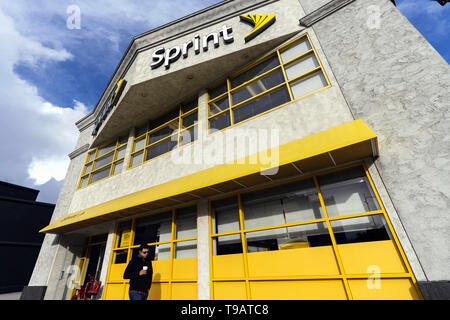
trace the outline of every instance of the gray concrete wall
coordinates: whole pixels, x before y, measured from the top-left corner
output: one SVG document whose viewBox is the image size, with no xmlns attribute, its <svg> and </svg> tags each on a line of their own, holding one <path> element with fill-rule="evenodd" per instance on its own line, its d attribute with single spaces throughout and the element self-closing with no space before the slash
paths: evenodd
<svg viewBox="0 0 450 320">
<path fill-rule="evenodd" d="M 450 80 L 450 73 L 448 64 L 395 7 L 389 0 L 358 0 L 314 24 L 313 28 L 329 63 L 355 118 L 362 118 L 378 135 L 380 156 L 375 165 L 419 259 L 428 280 L 450 280 L 450 220 L 448 216 L 450 204 L 450 167 L 449 163 L 450 141 L 448 137 L 450 98 L 448 87 Z"/>
</svg>

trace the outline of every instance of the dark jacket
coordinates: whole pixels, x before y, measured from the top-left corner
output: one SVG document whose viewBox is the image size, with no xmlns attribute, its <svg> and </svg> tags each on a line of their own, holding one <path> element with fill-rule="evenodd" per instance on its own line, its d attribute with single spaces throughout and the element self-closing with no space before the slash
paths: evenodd
<svg viewBox="0 0 450 320">
<path fill-rule="evenodd" d="M 145 292 L 148 292 L 151 286 L 153 272 L 151 260 L 148 259 L 144 260 L 140 257 L 133 257 L 129 263 L 124 272 L 123 279 L 130 279 L 130 290 Z M 143 266 L 148 266 L 147 275 L 139 275 L 139 271 L 143 270 Z"/>
</svg>

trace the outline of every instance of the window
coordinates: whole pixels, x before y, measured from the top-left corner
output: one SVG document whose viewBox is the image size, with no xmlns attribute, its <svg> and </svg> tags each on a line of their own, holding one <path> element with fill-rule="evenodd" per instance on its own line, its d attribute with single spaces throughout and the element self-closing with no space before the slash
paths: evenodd
<svg viewBox="0 0 450 320">
<path fill-rule="evenodd" d="M 243 193 L 211 201 L 212 219 L 212 233 L 213 255 L 223 255 L 258 252 L 325 246 L 332 246 L 331 233 L 337 244 L 378 241 L 393 239 L 378 201 L 363 167 L 357 165 L 349 168 L 325 174 L 321 174 L 287 183 Z"/>
<path fill-rule="evenodd" d="M 162 155 L 184 145 L 186 145 L 197 140 L 198 136 L 198 97 L 188 102 L 177 105 L 168 112 L 158 118 L 151 120 L 147 123 L 136 128 L 135 133 L 135 137 L 129 167 L 133 167 Z"/>
<path fill-rule="evenodd" d="M 214 87 L 208 90 L 208 124 L 209 132 L 226 128 L 305 96 L 316 91 L 329 86 L 328 82 L 316 53 L 313 48 L 307 34 L 301 37 L 288 45 L 271 53 L 254 64 L 224 80 Z"/>
<path fill-rule="evenodd" d="M 119 223 L 117 228 L 113 259 L 114 263 L 127 263 L 128 249 L 131 249 L 133 255 L 137 254 L 140 244 L 148 244 L 150 247 L 150 259 L 156 261 L 167 260 L 171 259 L 171 251 L 173 251 L 175 259 L 182 258 L 197 257 L 197 206 L 189 206 L 155 214 L 148 215 Z"/>
<path fill-rule="evenodd" d="M 83 188 L 91 184 L 111 176 L 118 175 L 121 171 L 123 166 L 128 139 L 128 133 L 95 149 L 88 152 L 79 183 L 78 188 Z"/>
</svg>

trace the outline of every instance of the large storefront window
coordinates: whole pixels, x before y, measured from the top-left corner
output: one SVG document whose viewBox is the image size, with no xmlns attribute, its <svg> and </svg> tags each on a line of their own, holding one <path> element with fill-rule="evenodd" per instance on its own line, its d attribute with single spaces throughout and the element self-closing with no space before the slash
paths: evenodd
<svg viewBox="0 0 450 320">
<path fill-rule="evenodd" d="M 399 244 L 393 233 L 386 214 L 377 196 L 366 169 L 361 165 L 353 165 L 348 168 L 315 175 L 291 182 L 242 193 L 211 201 L 211 214 L 212 294 L 214 299 L 361 299 L 388 296 L 393 283 L 403 290 L 400 296 L 407 298 L 418 298 L 414 277 L 401 254 Z M 371 291 L 371 286 L 361 287 L 361 281 L 370 281 L 374 271 L 386 287 L 377 291 Z"/>
<path fill-rule="evenodd" d="M 108 300 L 116 300 L 128 299 L 129 281 L 123 279 L 123 273 L 132 256 L 137 255 L 139 246 L 144 243 L 149 245 L 153 268 L 153 279 L 149 299 L 155 300 L 164 299 L 196 299 L 197 295 L 197 207 L 194 205 L 140 217 L 121 222 L 117 225 L 116 237 L 110 264 L 104 298 Z"/>
<path fill-rule="evenodd" d="M 329 83 L 316 53 L 312 46 L 307 33 L 298 39 L 269 54 L 248 67 L 234 74 L 208 90 L 208 128 L 209 132 L 226 128 L 283 105 L 287 103 L 304 97 L 321 89 L 328 87 Z"/>
</svg>

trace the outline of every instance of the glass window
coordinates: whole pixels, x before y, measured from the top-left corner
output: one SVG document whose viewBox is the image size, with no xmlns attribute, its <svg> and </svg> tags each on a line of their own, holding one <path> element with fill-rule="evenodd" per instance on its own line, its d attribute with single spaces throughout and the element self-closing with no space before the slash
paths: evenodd
<svg viewBox="0 0 450 320">
<path fill-rule="evenodd" d="M 234 234 L 216 237 L 213 237 L 213 255 L 223 255 L 232 254 L 243 253 L 241 234 Z"/>
<path fill-rule="evenodd" d="M 168 138 L 161 142 L 148 148 L 147 151 L 147 155 L 146 160 L 149 160 L 159 156 L 170 151 L 174 149 L 178 146 L 178 135 L 175 135 L 170 138 Z"/>
<path fill-rule="evenodd" d="M 197 237 L 197 209 L 195 205 L 190 207 L 177 209 L 175 215 L 176 213 L 176 239 L 183 239 L 188 238 Z"/>
<path fill-rule="evenodd" d="M 210 110 L 210 115 L 213 115 L 225 110 L 229 108 L 229 104 L 228 97 L 225 98 L 211 103 L 210 104 L 209 106 Z"/>
<path fill-rule="evenodd" d="M 105 178 L 109 176 L 110 174 L 111 165 L 97 171 L 92 174 L 90 182 L 91 184 L 95 182 Z"/>
<path fill-rule="evenodd" d="M 294 79 L 294 78 L 312 70 L 320 66 L 314 54 L 312 54 L 314 53 L 310 54 L 306 57 L 291 64 L 285 68 L 286 75 L 289 80 Z"/>
<path fill-rule="evenodd" d="M 255 252 L 281 250 L 303 248 L 332 245 L 331 239 L 327 228 L 326 223 L 320 222 L 322 223 L 317 223 L 279 228 L 252 232 L 246 233 L 247 244 L 248 252 Z"/>
<path fill-rule="evenodd" d="M 197 112 L 195 112 L 187 116 L 183 117 L 182 122 L 182 128 L 186 128 L 191 126 L 198 120 L 198 116 Z"/>
<path fill-rule="evenodd" d="M 233 196 L 233 197 L 222 199 L 216 200 L 211 202 L 212 214 L 215 224 L 214 233 L 222 233 L 236 231 L 240 231 L 239 213 L 238 196 Z"/>
<path fill-rule="evenodd" d="M 233 78 L 231 78 L 231 88 L 234 88 L 258 76 L 263 74 L 268 71 L 280 65 L 278 57 L 274 54 L 273 56 L 255 66 L 239 75 Z"/>
<path fill-rule="evenodd" d="M 102 158 L 95 161 L 95 169 L 97 169 L 112 162 L 114 157 L 114 153 L 112 153 Z"/>
<path fill-rule="evenodd" d="M 89 176 L 86 176 L 81 178 L 80 187 L 81 188 L 86 186 L 88 182 L 89 178 Z"/>
<path fill-rule="evenodd" d="M 231 113 L 227 112 L 215 118 L 210 120 L 210 129 L 220 130 L 231 125 L 230 114 Z"/>
<path fill-rule="evenodd" d="M 175 245 L 175 259 L 186 258 L 196 257 L 197 255 L 197 241 L 195 240 L 191 240 L 189 241 L 176 242 Z"/>
<path fill-rule="evenodd" d="M 170 259 L 170 250 L 171 246 L 170 242 L 165 244 L 160 244 L 152 246 L 150 246 L 149 251 L 149 259 L 152 260 L 157 261 L 166 260 Z"/>
<path fill-rule="evenodd" d="M 162 242 L 171 240 L 172 220 L 172 212 L 166 212 L 137 219 L 136 218 L 135 230 L 135 234 L 134 245 L 139 245 L 144 243 L 148 244 L 149 243 Z"/>
<path fill-rule="evenodd" d="M 146 142 L 146 138 L 145 137 L 141 139 L 140 139 L 135 142 L 134 150 L 132 151 L 137 151 L 143 149 L 145 146 Z"/>
<path fill-rule="evenodd" d="M 186 113 L 192 110 L 197 107 L 197 99 L 193 100 L 193 101 L 183 104 L 181 108 L 182 112 L 182 113 Z"/>
<path fill-rule="evenodd" d="M 281 57 L 284 63 L 285 63 L 302 54 L 312 49 L 311 44 L 310 44 L 308 39 L 304 37 L 304 39 L 291 46 L 285 50 L 281 52 Z"/>
<path fill-rule="evenodd" d="M 144 126 L 137 127 L 135 130 L 135 138 L 139 137 L 147 132 L 147 125 L 142 125 Z"/>
<path fill-rule="evenodd" d="M 233 110 L 234 114 L 234 122 L 238 123 L 251 117 L 266 111 L 290 101 L 290 96 L 287 89 L 284 85 L 282 88 L 268 94 L 258 99 L 252 101 L 248 103 Z"/>
<path fill-rule="evenodd" d="M 291 84 L 291 89 L 294 99 L 296 99 L 327 86 L 327 82 L 322 72 L 318 72 L 301 80 Z"/>
<path fill-rule="evenodd" d="M 122 145 L 127 144 L 129 136 L 128 138 L 128 135 L 126 135 L 119 138 L 119 145 Z"/>
<path fill-rule="evenodd" d="M 320 219 L 324 217 L 316 189 L 313 181 L 309 179 L 295 182 L 266 189 L 256 191 L 242 195 L 242 203 L 243 207 L 245 228 L 250 229 L 292 223 Z"/>
<path fill-rule="evenodd" d="M 225 82 L 212 89 L 208 90 L 209 98 L 210 100 L 215 98 L 219 96 L 227 91 L 227 82 Z"/>
<path fill-rule="evenodd" d="M 95 151 L 94 151 L 90 153 L 89 152 L 87 162 L 89 162 L 93 160 L 95 156 Z"/>
<path fill-rule="evenodd" d="M 170 121 L 179 118 L 180 114 L 180 107 L 178 107 L 173 109 L 167 113 L 155 119 L 150 121 L 149 130 L 150 131 L 157 128 L 162 125 L 165 124 Z"/>
<path fill-rule="evenodd" d="M 123 164 L 123 160 L 116 162 L 114 166 L 114 172 L 113 174 L 115 175 L 121 172 Z"/>
<path fill-rule="evenodd" d="M 362 167 L 358 166 L 326 175 L 318 176 L 318 180 L 320 188 L 325 204 L 327 212 L 329 217 L 334 217 L 338 216 L 380 210 L 378 202 Z"/>
<path fill-rule="evenodd" d="M 151 134 L 150 135 L 149 140 L 149 144 L 151 144 L 167 137 L 171 135 L 177 131 L 179 127 L 179 123 L 178 119 L 166 126 Z"/>
<path fill-rule="evenodd" d="M 121 159 L 125 157 L 126 148 L 121 148 L 123 149 L 119 149 L 117 153 L 116 160 L 117 160 Z"/>
<path fill-rule="evenodd" d="M 118 234 L 117 241 L 115 247 L 118 248 L 126 247 L 130 245 L 131 235 L 131 230 L 132 222 L 133 221 L 129 220 L 120 223 L 118 229 L 117 236 Z"/>
<path fill-rule="evenodd" d="M 141 163 L 142 163 L 143 159 L 143 151 L 141 151 L 137 153 L 132 156 L 131 167 L 135 166 Z"/>
<path fill-rule="evenodd" d="M 98 152 L 97 157 L 99 157 L 115 149 L 116 145 L 117 142 L 115 141 L 99 149 Z"/>
<path fill-rule="evenodd" d="M 187 130 L 185 130 L 180 133 L 181 140 L 180 144 L 181 146 L 197 140 L 198 138 L 198 127 L 196 126 L 193 127 Z"/>
<path fill-rule="evenodd" d="M 128 255 L 127 250 L 121 250 L 117 251 L 114 251 L 114 259 L 113 257 L 114 262 L 112 263 L 117 264 L 122 264 L 127 263 L 127 257 Z"/>
<path fill-rule="evenodd" d="M 372 215 L 347 219 L 343 219 L 331 221 L 331 225 L 337 244 L 364 242 L 388 240 L 392 240 L 393 239 L 383 215 L 379 214 L 380 215 Z"/>
<path fill-rule="evenodd" d="M 232 101 L 233 105 L 237 104 L 246 100 L 252 97 L 264 92 L 273 87 L 280 84 L 285 81 L 282 71 L 279 70 L 266 76 L 232 93 Z"/>
<path fill-rule="evenodd" d="M 327 227 L 325 223 L 314 223 L 316 224 L 311 224 L 288 227 L 265 230 L 246 233 L 248 252 L 255 252 L 281 250 L 314 247 L 331 245 L 331 239 L 329 235 Z"/>
<path fill-rule="evenodd" d="M 91 172 L 92 167 L 92 163 L 89 164 L 85 166 L 85 170 L 84 173 L 87 174 Z"/>
</svg>

